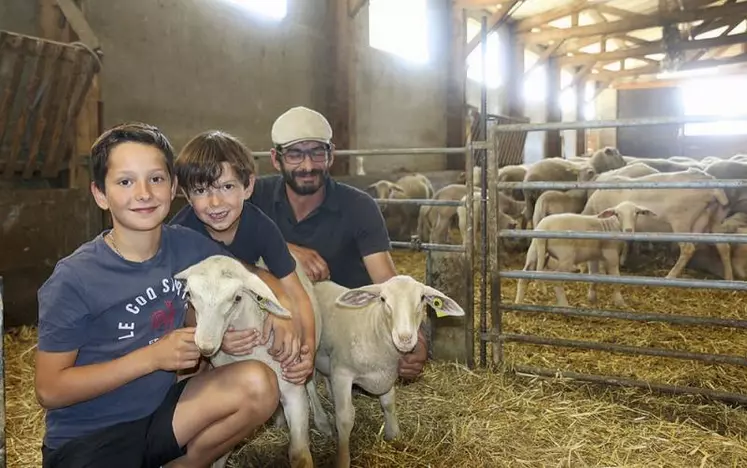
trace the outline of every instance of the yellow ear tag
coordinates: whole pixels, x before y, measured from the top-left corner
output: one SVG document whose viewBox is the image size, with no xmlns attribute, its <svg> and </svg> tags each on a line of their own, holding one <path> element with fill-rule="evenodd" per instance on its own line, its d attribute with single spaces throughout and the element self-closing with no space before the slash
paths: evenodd
<svg viewBox="0 0 747 468">
<path fill-rule="evenodd" d="M 444 312 L 442 308 L 444 304 L 443 303 L 442 299 L 441 299 L 437 297 L 431 301 L 431 305 L 434 309 L 436 313 L 436 316 L 440 318 L 449 315 Z"/>
</svg>

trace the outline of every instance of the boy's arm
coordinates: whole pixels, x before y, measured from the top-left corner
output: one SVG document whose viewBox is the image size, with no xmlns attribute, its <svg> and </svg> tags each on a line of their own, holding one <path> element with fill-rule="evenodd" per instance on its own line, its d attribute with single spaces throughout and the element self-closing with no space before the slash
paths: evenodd
<svg viewBox="0 0 747 468">
<path fill-rule="evenodd" d="M 154 360 L 148 356 L 147 348 L 142 348 L 120 358 L 107 362 L 83 366 L 74 366 L 78 351 L 60 352 L 48 352 L 37 350 L 36 355 L 36 363 L 35 386 L 37 399 L 42 407 L 46 409 L 53 409 L 68 406 L 98 397 L 157 369 Z"/>
<path fill-rule="evenodd" d="M 73 268 L 63 265 L 56 268 L 49 280 L 40 289 L 38 296 L 39 307 L 38 348 L 36 352 L 35 379 L 35 392 L 40 405 L 46 409 L 68 406 L 98 397 L 142 376 L 159 369 L 172 370 L 194 367 L 199 356 L 193 341 L 194 330 L 179 329 L 163 337 L 157 342 L 110 361 L 82 366 L 74 366 L 79 351 L 92 331 L 88 329 L 89 311 L 85 298 L 89 296 Z"/>
</svg>

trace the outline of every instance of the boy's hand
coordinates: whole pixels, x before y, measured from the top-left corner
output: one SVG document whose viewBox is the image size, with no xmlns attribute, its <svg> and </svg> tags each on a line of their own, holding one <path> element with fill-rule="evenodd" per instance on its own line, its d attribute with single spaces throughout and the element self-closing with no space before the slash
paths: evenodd
<svg viewBox="0 0 747 468">
<path fill-rule="evenodd" d="M 157 342 L 153 344 L 151 349 L 153 362 L 157 370 L 175 371 L 194 368 L 199 362 L 201 355 L 194 341 L 195 327 L 187 327 L 174 330 L 161 338 Z"/>
<path fill-rule="evenodd" d="M 224 335 L 222 342 L 221 350 L 226 353 L 231 355 L 238 356 L 251 354 L 253 349 L 259 344 L 261 336 L 259 331 L 255 329 L 234 330 L 233 326 L 229 328 Z"/>
<path fill-rule="evenodd" d="M 301 385 L 305 383 L 308 377 L 313 373 L 314 367 L 315 352 L 307 345 L 303 345 L 300 350 L 299 359 L 283 370 L 283 378 L 287 381 L 292 383 Z"/>
<path fill-rule="evenodd" d="M 289 243 L 288 245 L 289 249 L 302 265 L 304 271 L 311 281 L 316 282 L 328 279 L 330 275 L 329 269 L 325 260 L 314 250 Z"/>
<path fill-rule="evenodd" d="M 274 336 L 273 344 L 268 353 L 285 368 L 295 361 L 298 357 L 299 353 L 301 334 L 292 320 L 287 318 L 282 318 L 269 314 L 265 320 L 260 344 L 264 345 L 268 343 L 271 331 Z"/>
</svg>

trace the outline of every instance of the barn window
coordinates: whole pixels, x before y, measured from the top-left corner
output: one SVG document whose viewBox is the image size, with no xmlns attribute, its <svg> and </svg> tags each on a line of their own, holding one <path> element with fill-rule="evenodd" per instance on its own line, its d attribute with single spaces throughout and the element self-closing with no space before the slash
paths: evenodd
<svg viewBox="0 0 747 468">
<path fill-rule="evenodd" d="M 744 91 L 747 86 L 747 79 L 739 76 L 691 80 L 681 85 L 681 94 L 683 102 L 684 114 L 688 116 L 702 115 L 725 116 L 742 114 L 747 105 L 747 95 Z M 747 121 L 727 121 L 684 124 L 684 132 L 686 136 L 711 135 L 730 135 L 747 134 Z"/>
<path fill-rule="evenodd" d="M 428 28 L 426 0 L 370 0 L 368 9 L 369 15 L 369 46 L 396 55 L 416 63 L 425 63 L 429 58 L 427 26 Z"/>
<path fill-rule="evenodd" d="M 239 5 L 248 10 L 261 16 L 277 20 L 283 19 L 287 14 L 287 0 L 229 0 L 232 2 Z"/>
<path fill-rule="evenodd" d="M 499 38 L 497 32 L 492 32 L 488 34 L 486 54 L 486 85 L 490 88 L 495 88 L 499 87 L 502 81 L 500 70 L 499 53 Z M 482 83 L 482 45 L 480 42 L 467 57 L 467 78 L 472 80 L 478 83 Z M 468 19 L 467 24 L 466 38 L 468 44 L 474 37 L 481 35 L 481 23 L 473 19 Z"/>
<path fill-rule="evenodd" d="M 524 86 L 524 93 L 525 99 L 528 104 L 534 106 L 546 104 L 547 78 L 547 67 L 543 65 L 534 68 L 528 75 L 525 75 Z M 568 86 L 573 82 L 573 75 L 569 72 L 561 69 L 561 88 L 565 88 L 559 97 L 562 113 L 575 115 L 576 103 L 576 92 L 575 87 Z M 594 81 L 587 81 L 585 88 L 585 97 L 586 103 L 584 107 L 584 115 L 576 119 L 569 120 L 591 120 L 595 118 L 596 111 L 595 104 L 593 100 L 595 93 Z M 534 64 L 539 57 L 528 51 L 525 55 L 525 72 L 529 70 Z"/>
</svg>

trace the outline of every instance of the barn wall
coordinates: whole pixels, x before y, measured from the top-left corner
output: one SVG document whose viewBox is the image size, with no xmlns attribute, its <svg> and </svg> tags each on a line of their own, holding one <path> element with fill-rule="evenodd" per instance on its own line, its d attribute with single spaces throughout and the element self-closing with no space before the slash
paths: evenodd
<svg viewBox="0 0 747 468">
<path fill-rule="evenodd" d="M 618 90 L 607 88 L 599 93 L 594 102 L 595 108 L 595 120 L 613 120 L 617 118 Z M 587 146 L 589 150 L 598 149 L 607 146 L 617 147 L 617 128 L 605 128 L 603 129 L 595 129 L 587 131 Z"/>
<path fill-rule="evenodd" d="M 2 0 L 0 3 L 0 30 L 5 30 L 31 36 L 38 36 L 38 23 L 37 19 L 38 11 L 38 0 Z"/>
<path fill-rule="evenodd" d="M 717 136 L 685 136 L 681 145 L 682 155 L 697 159 L 701 159 L 709 156 L 713 156 L 727 158 L 739 153 L 747 154 L 747 135 L 722 135 Z"/>
<path fill-rule="evenodd" d="M 98 231 L 100 210 L 90 208 L 93 202 L 89 190 L 63 190 L 0 190 L 0 271 L 4 284 L 5 326 L 9 327 L 35 323 L 38 315 L 36 296 L 37 290 L 50 275 L 57 261 L 73 252 L 79 245 L 88 240 Z"/>
<path fill-rule="evenodd" d="M 428 0 L 430 60 L 424 64 L 411 63 L 395 55 L 369 46 L 369 12 L 367 7 L 360 11 L 354 21 L 356 42 L 357 70 L 355 83 L 356 139 L 358 148 L 433 147 L 446 147 L 446 116 L 447 68 L 449 53 L 449 39 L 447 34 L 443 34 L 449 24 L 448 0 Z M 382 156 L 364 157 L 362 165 L 366 173 L 379 172 L 390 172 L 395 169 L 404 169 L 410 171 L 428 171 L 444 169 L 446 165 L 446 155 L 410 155 L 406 156 Z M 360 170 L 354 159 L 351 163 L 351 174 Z"/>
</svg>

